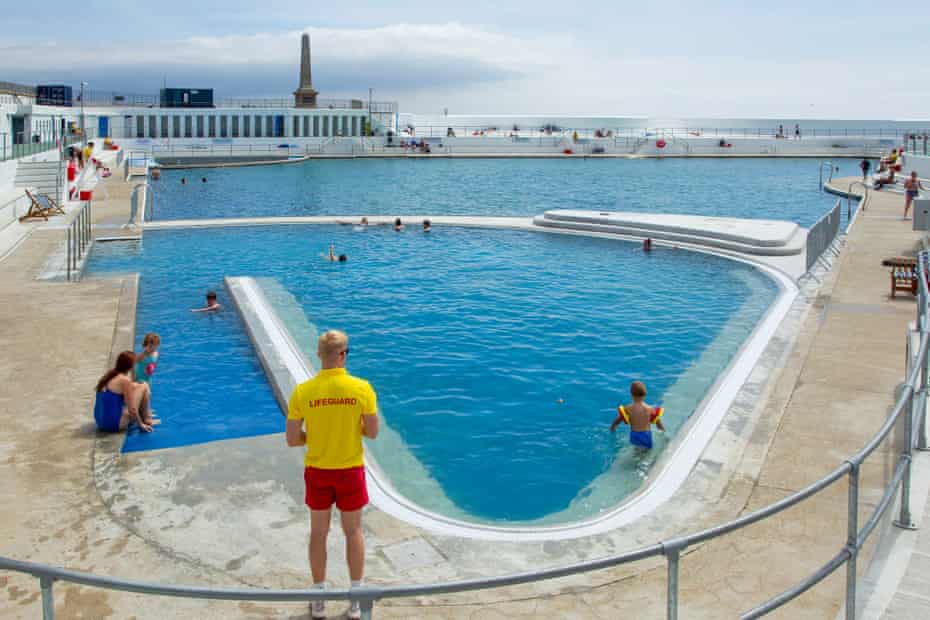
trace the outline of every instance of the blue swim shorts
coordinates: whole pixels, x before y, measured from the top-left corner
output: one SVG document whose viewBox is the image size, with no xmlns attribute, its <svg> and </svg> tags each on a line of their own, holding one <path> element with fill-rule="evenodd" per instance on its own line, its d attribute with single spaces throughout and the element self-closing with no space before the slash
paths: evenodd
<svg viewBox="0 0 930 620">
<path fill-rule="evenodd" d="M 649 449 L 653 448 L 652 431 L 630 431 L 630 443 L 633 445 Z"/>
</svg>

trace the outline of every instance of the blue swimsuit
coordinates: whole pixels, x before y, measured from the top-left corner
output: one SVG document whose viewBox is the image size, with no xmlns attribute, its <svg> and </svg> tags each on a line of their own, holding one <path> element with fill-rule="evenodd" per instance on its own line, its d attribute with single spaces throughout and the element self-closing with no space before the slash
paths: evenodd
<svg viewBox="0 0 930 620">
<path fill-rule="evenodd" d="M 631 445 L 634 445 L 649 449 L 653 448 L 653 442 L 651 430 L 645 431 L 631 431 L 629 436 Z"/>
<path fill-rule="evenodd" d="M 100 430 L 107 432 L 117 432 L 121 430 L 119 426 L 124 406 L 124 396 L 121 394 L 117 394 L 106 389 L 96 393 L 94 415 L 97 426 Z"/>
</svg>

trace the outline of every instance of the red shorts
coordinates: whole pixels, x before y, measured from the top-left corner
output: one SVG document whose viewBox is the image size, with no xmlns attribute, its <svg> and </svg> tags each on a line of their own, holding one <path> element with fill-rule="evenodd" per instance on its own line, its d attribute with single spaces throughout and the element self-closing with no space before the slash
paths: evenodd
<svg viewBox="0 0 930 620">
<path fill-rule="evenodd" d="M 334 470 L 306 467 L 304 476 L 305 482 L 305 502 L 311 510 L 328 510 L 334 502 L 340 511 L 347 512 L 358 510 L 365 506 L 369 501 L 367 490 L 364 466 Z"/>
</svg>

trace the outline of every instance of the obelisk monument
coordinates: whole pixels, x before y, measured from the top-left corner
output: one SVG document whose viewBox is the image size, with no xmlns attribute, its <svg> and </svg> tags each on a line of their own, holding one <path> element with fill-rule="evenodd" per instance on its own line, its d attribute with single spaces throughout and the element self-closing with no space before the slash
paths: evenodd
<svg viewBox="0 0 930 620">
<path fill-rule="evenodd" d="M 309 34 L 303 33 L 301 39 L 301 58 L 299 88 L 294 92 L 295 102 L 295 107 L 300 108 L 315 108 L 317 105 L 317 98 L 318 92 L 312 88 L 310 43 Z"/>
</svg>

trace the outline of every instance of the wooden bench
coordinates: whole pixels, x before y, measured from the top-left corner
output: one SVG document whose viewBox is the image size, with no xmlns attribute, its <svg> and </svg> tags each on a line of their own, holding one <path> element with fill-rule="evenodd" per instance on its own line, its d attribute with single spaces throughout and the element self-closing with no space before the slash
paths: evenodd
<svg viewBox="0 0 930 620">
<path fill-rule="evenodd" d="M 917 257 L 893 257 L 882 261 L 882 265 L 891 268 L 890 275 L 891 298 L 895 298 L 896 292 L 906 292 L 916 296 L 918 283 L 917 264 Z"/>
</svg>

